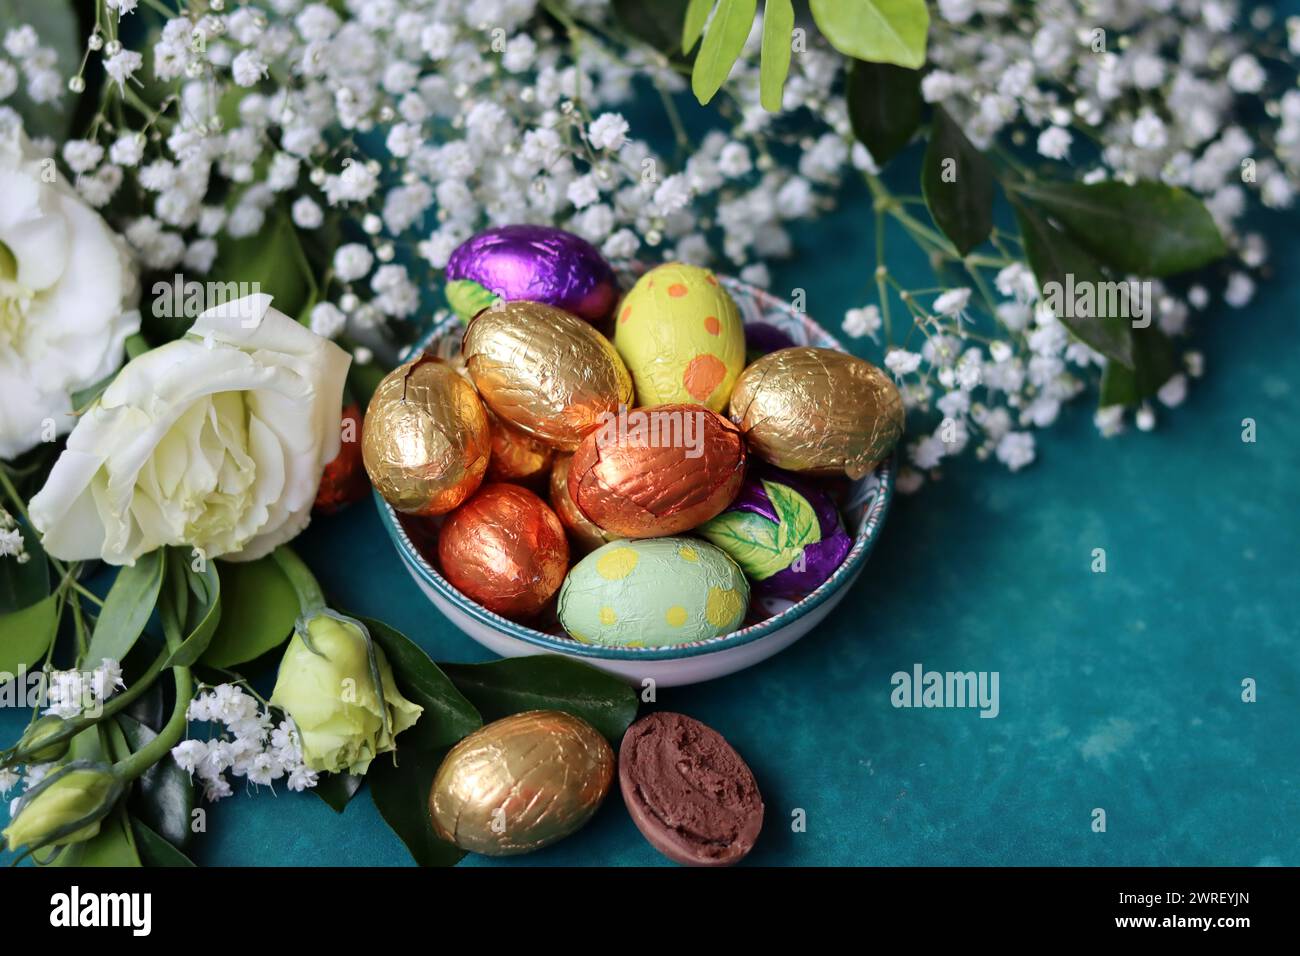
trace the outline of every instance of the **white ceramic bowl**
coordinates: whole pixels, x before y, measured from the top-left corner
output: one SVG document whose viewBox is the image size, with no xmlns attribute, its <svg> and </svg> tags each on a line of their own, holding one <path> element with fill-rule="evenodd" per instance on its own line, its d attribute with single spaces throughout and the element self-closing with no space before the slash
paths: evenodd
<svg viewBox="0 0 1300 956">
<path fill-rule="evenodd" d="M 668 647 L 628 648 L 582 644 L 562 634 L 537 630 L 506 619 L 477 604 L 453 587 L 419 551 L 393 508 L 376 494 L 380 517 L 407 570 L 436 607 L 466 635 L 503 657 L 548 653 L 566 654 L 638 684 L 650 678 L 659 686 L 675 686 L 701 682 L 742 670 L 778 653 L 809 632 L 840 602 L 862 571 L 886 515 L 893 494 L 894 462 L 888 461 L 850 487 L 840 511 L 855 542 L 841 566 L 822 585 L 798 602 L 768 600 L 762 608 L 772 616 L 729 634 L 702 641 Z M 731 278 L 721 277 L 722 283 L 736 301 L 747 327 L 763 324 L 777 328 L 797 344 L 840 349 L 839 343 L 815 322 L 764 291 Z M 414 349 L 449 357 L 457 352 L 464 326 L 454 316 L 434 328 Z"/>
</svg>

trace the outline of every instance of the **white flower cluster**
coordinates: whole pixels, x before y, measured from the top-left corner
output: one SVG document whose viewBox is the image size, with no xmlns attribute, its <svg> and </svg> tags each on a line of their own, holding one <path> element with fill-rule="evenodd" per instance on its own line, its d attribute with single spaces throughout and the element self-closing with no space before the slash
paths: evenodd
<svg viewBox="0 0 1300 956">
<path fill-rule="evenodd" d="M 0 558 L 11 557 L 19 564 L 26 564 L 30 559 L 30 555 L 26 550 L 25 541 L 22 533 L 17 524 L 16 519 L 0 504 Z"/>
<path fill-rule="evenodd" d="M 188 704 L 187 719 L 222 727 L 221 732 L 205 741 L 186 739 L 171 750 L 172 756 L 183 770 L 198 777 L 203 786 L 205 799 L 215 801 L 231 795 L 233 791 L 226 772 L 260 786 L 272 786 L 277 779 L 286 778 L 289 790 L 300 791 L 316 786 L 318 775 L 304 764 L 298 731 L 289 717 L 276 724 L 269 710 L 237 684 L 222 684 L 202 691 Z"/>
<path fill-rule="evenodd" d="M 98 710 L 106 700 L 119 690 L 125 687 L 119 662 L 105 657 L 100 665 L 88 673 L 80 670 L 52 671 L 48 674 L 45 690 L 45 706 L 42 712 L 67 719 Z"/>
<path fill-rule="evenodd" d="M 0 105 L 19 92 L 23 92 L 35 104 L 48 104 L 58 100 L 63 92 L 62 78 L 57 68 L 57 54 L 53 49 L 41 45 L 40 38 L 33 27 L 25 24 L 10 28 L 4 33 L 0 58 Z"/>
</svg>

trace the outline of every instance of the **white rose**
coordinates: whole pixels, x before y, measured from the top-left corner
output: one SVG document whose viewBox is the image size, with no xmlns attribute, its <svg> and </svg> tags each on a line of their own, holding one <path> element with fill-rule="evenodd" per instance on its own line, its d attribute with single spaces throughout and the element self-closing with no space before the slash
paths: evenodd
<svg viewBox="0 0 1300 956">
<path fill-rule="evenodd" d="M 52 160 L 37 158 L 22 133 L 0 134 L 0 458 L 12 458 L 71 429 L 75 420 L 70 394 L 89 387 L 110 375 L 122 362 L 125 339 L 139 329 L 137 276 L 125 244 L 58 174 Z"/>
<path fill-rule="evenodd" d="M 260 294 L 233 301 L 202 313 L 186 336 L 131 360 L 76 425 L 44 488 L 30 501 L 30 514 L 49 554 L 68 561 L 98 558 L 119 566 L 165 544 L 199 548 L 207 556 L 253 561 L 296 535 L 307 525 L 323 469 L 339 452 L 342 396 L 350 355 L 270 306 L 272 297 Z"/>
</svg>

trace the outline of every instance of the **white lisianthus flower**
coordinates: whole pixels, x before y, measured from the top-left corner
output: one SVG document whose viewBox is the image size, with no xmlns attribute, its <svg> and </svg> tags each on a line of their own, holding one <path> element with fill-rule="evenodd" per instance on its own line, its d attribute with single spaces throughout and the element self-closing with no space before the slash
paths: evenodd
<svg viewBox="0 0 1300 956">
<path fill-rule="evenodd" d="M 12 458 L 73 428 L 74 420 L 71 394 L 108 377 L 122 362 L 125 340 L 139 329 L 137 276 L 126 245 L 59 175 L 53 163 L 34 154 L 22 133 L 0 138 L 0 310 L 0 458 Z"/>
<path fill-rule="evenodd" d="M 210 559 L 255 560 L 297 535 L 306 526 L 324 466 L 339 453 L 342 393 L 350 358 L 345 351 L 271 307 L 271 297 L 260 293 L 203 312 L 185 337 L 148 352 L 127 364 L 75 427 L 44 488 L 30 501 L 30 514 L 49 555 L 68 560 L 99 558 L 113 565 L 132 564 L 140 555 L 168 544 L 198 548 Z"/>
</svg>

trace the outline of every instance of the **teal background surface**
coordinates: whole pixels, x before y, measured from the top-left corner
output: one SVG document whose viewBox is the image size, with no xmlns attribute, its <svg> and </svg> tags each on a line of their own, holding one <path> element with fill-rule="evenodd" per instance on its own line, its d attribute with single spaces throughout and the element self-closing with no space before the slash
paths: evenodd
<svg viewBox="0 0 1300 956">
<path fill-rule="evenodd" d="M 1018 475 L 968 456 L 914 496 L 899 495 L 861 580 L 835 613 L 789 651 L 743 673 L 696 687 L 660 690 L 657 707 L 681 711 L 712 725 L 733 743 L 755 771 L 767 806 L 765 827 L 750 863 L 816 865 L 1300 865 L 1300 526 L 1296 498 L 1300 451 L 1300 252 L 1293 243 L 1294 217 L 1261 221 L 1273 247 L 1273 277 L 1243 311 L 1216 304 L 1197 321 L 1192 343 L 1206 354 L 1207 370 L 1178 410 L 1161 410 L 1158 430 L 1103 440 L 1092 425 L 1088 398 L 1068 407 L 1057 426 L 1038 434 L 1038 462 Z M 237 795 L 210 808 L 208 829 L 190 852 L 200 864 L 405 865 L 410 859 L 364 792 L 340 815 L 314 797 L 280 790 Z M 491 657 L 437 613 L 403 570 L 368 498 L 337 517 L 316 520 L 298 544 L 336 605 L 392 623 L 441 660 L 480 661 Z M 867 284 L 875 264 L 866 190 L 848 187 L 835 214 L 796 228 L 796 256 L 774 271 L 773 292 L 805 288 L 809 313 L 837 333 L 844 310 L 875 299 Z M 666 865 L 635 829 L 616 789 L 588 828 L 546 851 L 504 862 L 471 857 L 461 865 Z M 974 710 L 893 708 L 890 676 L 919 664 L 938 671 L 998 671 L 1001 714 L 985 720 Z M 913 286 L 933 285 L 923 260 L 904 236 L 890 233 L 891 261 L 903 260 Z M 15 739 L 26 715 L 0 712 L 0 741 Z M 1107 573 L 1090 571 L 1094 548 L 1106 549 Z M 1240 700 L 1246 677 L 1258 683 L 1257 703 Z M 1257 442 L 1242 443 L 1244 418 L 1257 421 Z M 1095 807 L 1106 811 L 1106 833 L 1091 830 Z M 915 176 L 915 156 L 900 159 L 902 180 Z M 806 814 L 806 832 L 793 832 L 792 814 Z M 869 340 L 849 347 L 878 360 Z"/>
</svg>

